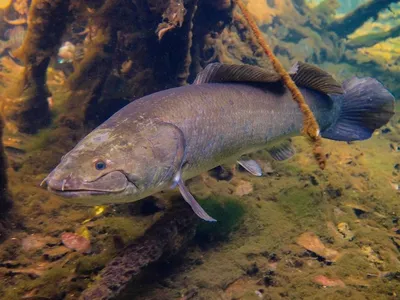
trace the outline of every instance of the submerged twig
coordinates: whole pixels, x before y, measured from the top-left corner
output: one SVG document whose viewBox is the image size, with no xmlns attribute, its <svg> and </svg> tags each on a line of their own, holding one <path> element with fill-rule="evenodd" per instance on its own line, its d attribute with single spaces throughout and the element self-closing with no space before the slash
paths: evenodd
<svg viewBox="0 0 400 300">
<path fill-rule="evenodd" d="M 263 37 L 262 33 L 250 13 L 241 0 L 234 0 L 234 3 L 238 5 L 249 25 L 258 42 L 270 60 L 275 70 L 281 77 L 284 83 L 289 90 L 293 98 L 297 103 L 304 116 L 304 122 L 303 133 L 308 135 L 314 143 L 313 153 L 321 169 L 324 169 L 326 164 L 326 157 L 323 155 L 321 146 L 322 142 L 320 134 L 319 126 L 312 112 L 306 102 L 304 98 L 289 74 L 280 62 L 275 56 Z"/>
<path fill-rule="evenodd" d="M 83 292 L 80 298 L 82 300 L 96 299 L 101 300 L 109 299 L 119 294 L 125 287 L 131 279 L 140 274 L 143 268 L 159 260 L 160 258 L 175 254 L 185 246 L 194 236 L 197 219 L 189 207 L 183 202 L 184 207 L 180 206 L 173 208 L 169 211 L 141 237 L 132 244 L 125 248 L 119 256 L 115 258 L 104 268 L 95 284 Z"/>
</svg>

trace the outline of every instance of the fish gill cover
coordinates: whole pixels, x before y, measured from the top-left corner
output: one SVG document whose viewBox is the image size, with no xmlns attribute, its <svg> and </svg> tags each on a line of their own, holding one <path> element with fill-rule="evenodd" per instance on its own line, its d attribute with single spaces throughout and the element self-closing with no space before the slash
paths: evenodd
<svg viewBox="0 0 400 300">
<path fill-rule="evenodd" d="M 134 203 L 89 207 L 72 205 L 40 188 L 39 184 L 79 140 L 121 108 L 147 94 L 192 83 L 199 72 L 211 63 L 249 64 L 272 70 L 270 62 L 251 31 L 239 9 L 228 0 L 149 1 L 84 1 L 14 0 L 1 3 L 0 39 L 5 48 L 0 57 L 0 108 L 4 118 L 3 143 L 0 160 L 7 159 L 7 182 L 1 173 L 0 250 L 0 299 L 75 299 L 89 295 L 91 300 L 112 297 L 119 299 L 216 299 L 341 298 L 345 295 L 353 299 L 396 299 L 400 288 L 398 271 L 400 267 L 399 182 L 400 121 L 398 113 L 368 141 L 347 144 L 324 140 L 324 151 L 329 160 L 325 171 L 318 170 L 305 139 L 294 138 L 292 142 L 297 154 L 282 162 L 273 160 L 268 149 L 249 154 L 246 160 L 257 164 L 263 175 L 256 177 L 246 172 L 232 160 L 187 182 L 191 193 L 219 223 L 201 224 L 197 236 L 195 231 L 199 222 L 173 190 Z M 348 1 L 250 0 L 244 2 L 263 34 L 273 53 L 287 71 L 297 61 L 311 63 L 330 73 L 340 82 L 356 76 L 376 78 L 399 99 L 400 79 L 399 1 Z M 18 27 L 26 31 L 23 47 L 9 40 Z"/>
</svg>

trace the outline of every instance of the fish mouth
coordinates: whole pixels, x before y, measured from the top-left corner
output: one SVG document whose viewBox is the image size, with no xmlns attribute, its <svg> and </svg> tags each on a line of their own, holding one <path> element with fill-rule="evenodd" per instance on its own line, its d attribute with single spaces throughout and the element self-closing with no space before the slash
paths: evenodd
<svg viewBox="0 0 400 300">
<path fill-rule="evenodd" d="M 60 196 L 67 198 L 84 197 L 95 196 L 104 195 L 117 194 L 122 192 L 116 191 L 117 192 L 112 191 L 108 191 L 88 190 L 84 189 L 70 190 L 62 190 L 54 189 L 49 186 L 48 185 L 47 190 L 59 196 Z"/>
<path fill-rule="evenodd" d="M 57 176 L 57 177 L 50 173 L 48 177 L 43 181 L 41 185 L 46 184 L 47 186 L 47 190 L 57 195 L 67 198 L 98 196 L 115 195 L 124 193 L 128 189 L 133 190 L 137 189 L 136 185 L 129 181 L 125 173 L 118 171 L 112 171 L 92 181 L 86 181 L 71 175 L 65 177 Z"/>
</svg>

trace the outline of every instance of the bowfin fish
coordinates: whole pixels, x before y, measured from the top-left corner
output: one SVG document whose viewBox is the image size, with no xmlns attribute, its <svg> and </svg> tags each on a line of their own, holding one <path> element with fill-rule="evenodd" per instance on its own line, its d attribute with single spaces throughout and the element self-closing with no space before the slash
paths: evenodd
<svg viewBox="0 0 400 300">
<path fill-rule="evenodd" d="M 207 221 L 216 221 L 205 212 L 190 193 L 184 182 L 233 159 L 238 160 L 250 153 L 266 148 L 275 159 L 282 160 L 291 157 L 295 152 L 288 141 L 290 137 L 300 135 L 303 124 L 303 115 L 279 76 L 276 72 L 252 66 L 238 65 L 210 64 L 198 76 L 193 84 L 161 91 L 136 100 L 124 107 L 85 137 L 69 152 L 62 158 L 59 164 L 44 180 L 49 191 L 65 197 L 71 202 L 89 205 L 130 202 L 136 201 L 166 189 L 178 187 L 184 199 L 198 216 Z M 374 78 L 355 78 L 340 84 L 328 73 L 314 66 L 298 62 L 290 72 L 318 122 L 322 137 L 342 141 L 352 141 L 368 139 L 376 129 L 387 123 L 394 114 L 394 97 Z M 259 174 L 256 166 L 241 162 L 254 173 Z"/>
</svg>

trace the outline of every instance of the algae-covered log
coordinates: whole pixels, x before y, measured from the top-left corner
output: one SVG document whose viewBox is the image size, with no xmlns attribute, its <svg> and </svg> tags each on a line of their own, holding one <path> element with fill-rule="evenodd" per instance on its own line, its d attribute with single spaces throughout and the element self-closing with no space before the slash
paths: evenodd
<svg viewBox="0 0 400 300">
<path fill-rule="evenodd" d="M 233 6 L 230 0 L 207 0 L 205 1 L 199 1 L 197 11 L 195 16 L 192 34 L 193 34 L 193 40 L 192 47 L 190 52 L 192 61 L 190 68 L 190 75 L 188 79 L 189 82 L 193 81 L 198 73 L 209 63 L 218 61 L 227 63 L 219 56 L 221 43 L 220 35 L 227 25 L 232 22 L 232 12 Z M 211 10 L 214 13 L 210 13 Z"/>
<path fill-rule="evenodd" d="M 400 36 L 400 25 L 395 27 L 388 31 L 377 33 L 373 33 L 361 36 L 354 39 L 350 41 L 347 45 L 350 48 L 356 48 L 371 47 L 390 38 L 395 38 Z"/>
<path fill-rule="evenodd" d="M 327 30 L 335 32 L 339 37 L 345 37 L 350 34 L 354 32 L 366 22 L 371 18 L 376 19 L 381 11 L 388 8 L 391 4 L 400 2 L 398 0 L 371 0 L 365 4 L 360 6 L 356 9 L 340 19 L 331 23 L 327 29 Z"/>
<path fill-rule="evenodd" d="M 3 121 L 0 115 L 0 242 L 6 237 L 7 220 L 5 220 L 6 215 L 12 204 L 8 190 L 8 183 L 6 170 L 7 168 L 6 158 L 5 154 L 2 140 L 3 134 Z"/>
<path fill-rule="evenodd" d="M 141 273 L 142 269 L 159 260 L 175 254 L 184 248 L 194 235 L 197 222 L 196 217 L 185 203 L 180 203 L 182 204 L 170 210 L 154 225 L 141 237 L 132 244 L 126 247 L 121 254 L 111 261 L 101 272 L 97 281 L 88 289 L 83 292 L 80 299 L 85 300 L 93 300 L 91 299 L 103 300 L 112 298 L 119 294 L 131 280 Z"/>
<path fill-rule="evenodd" d="M 103 6 L 93 13 L 89 22 L 89 27 L 95 28 L 95 35 L 86 47 L 86 53 L 83 59 L 68 80 L 71 91 L 67 104 L 66 112 L 60 119 L 62 123 L 74 123 L 76 128 L 91 122 L 90 118 L 103 113 L 102 106 L 106 106 L 114 100 L 123 98 L 132 100 L 163 89 L 184 85 L 189 75 L 189 67 L 191 62 L 190 51 L 192 36 L 192 21 L 197 5 L 197 0 L 184 1 L 171 1 L 160 0 L 156 1 L 106 1 Z M 109 84 L 115 79 L 124 86 L 119 88 Z"/>
<path fill-rule="evenodd" d="M 112 68 L 112 59 L 115 49 L 117 33 L 115 28 L 112 23 L 102 28 L 99 28 L 88 47 L 88 51 L 83 60 L 69 79 L 69 84 L 71 92 L 66 105 L 66 115 L 61 117 L 62 122 L 73 119 L 74 124 L 79 127 L 83 124 L 87 107 L 92 100 L 101 97 L 104 84 Z"/>
<path fill-rule="evenodd" d="M 4 126 L 2 117 L 0 115 L 0 220 L 10 207 L 11 204 L 8 191 L 7 182 L 7 177 L 6 170 L 7 168 L 6 157 L 2 140 L 3 134 L 3 130 Z"/>
<path fill-rule="evenodd" d="M 6 121 L 15 123 L 16 128 L 21 132 L 30 133 L 35 133 L 40 128 L 49 124 L 50 120 L 50 113 L 47 99 L 50 95 L 46 83 L 46 72 L 51 58 L 56 51 L 66 26 L 67 18 L 69 14 L 70 0 L 34 0 L 30 8 L 29 15 L 28 30 L 23 44 L 18 52 L 18 56 L 24 61 L 25 66 L 22 78 L 18 85 L 9 91 L 13 102 L 5 108 Z"/>
</svg>

